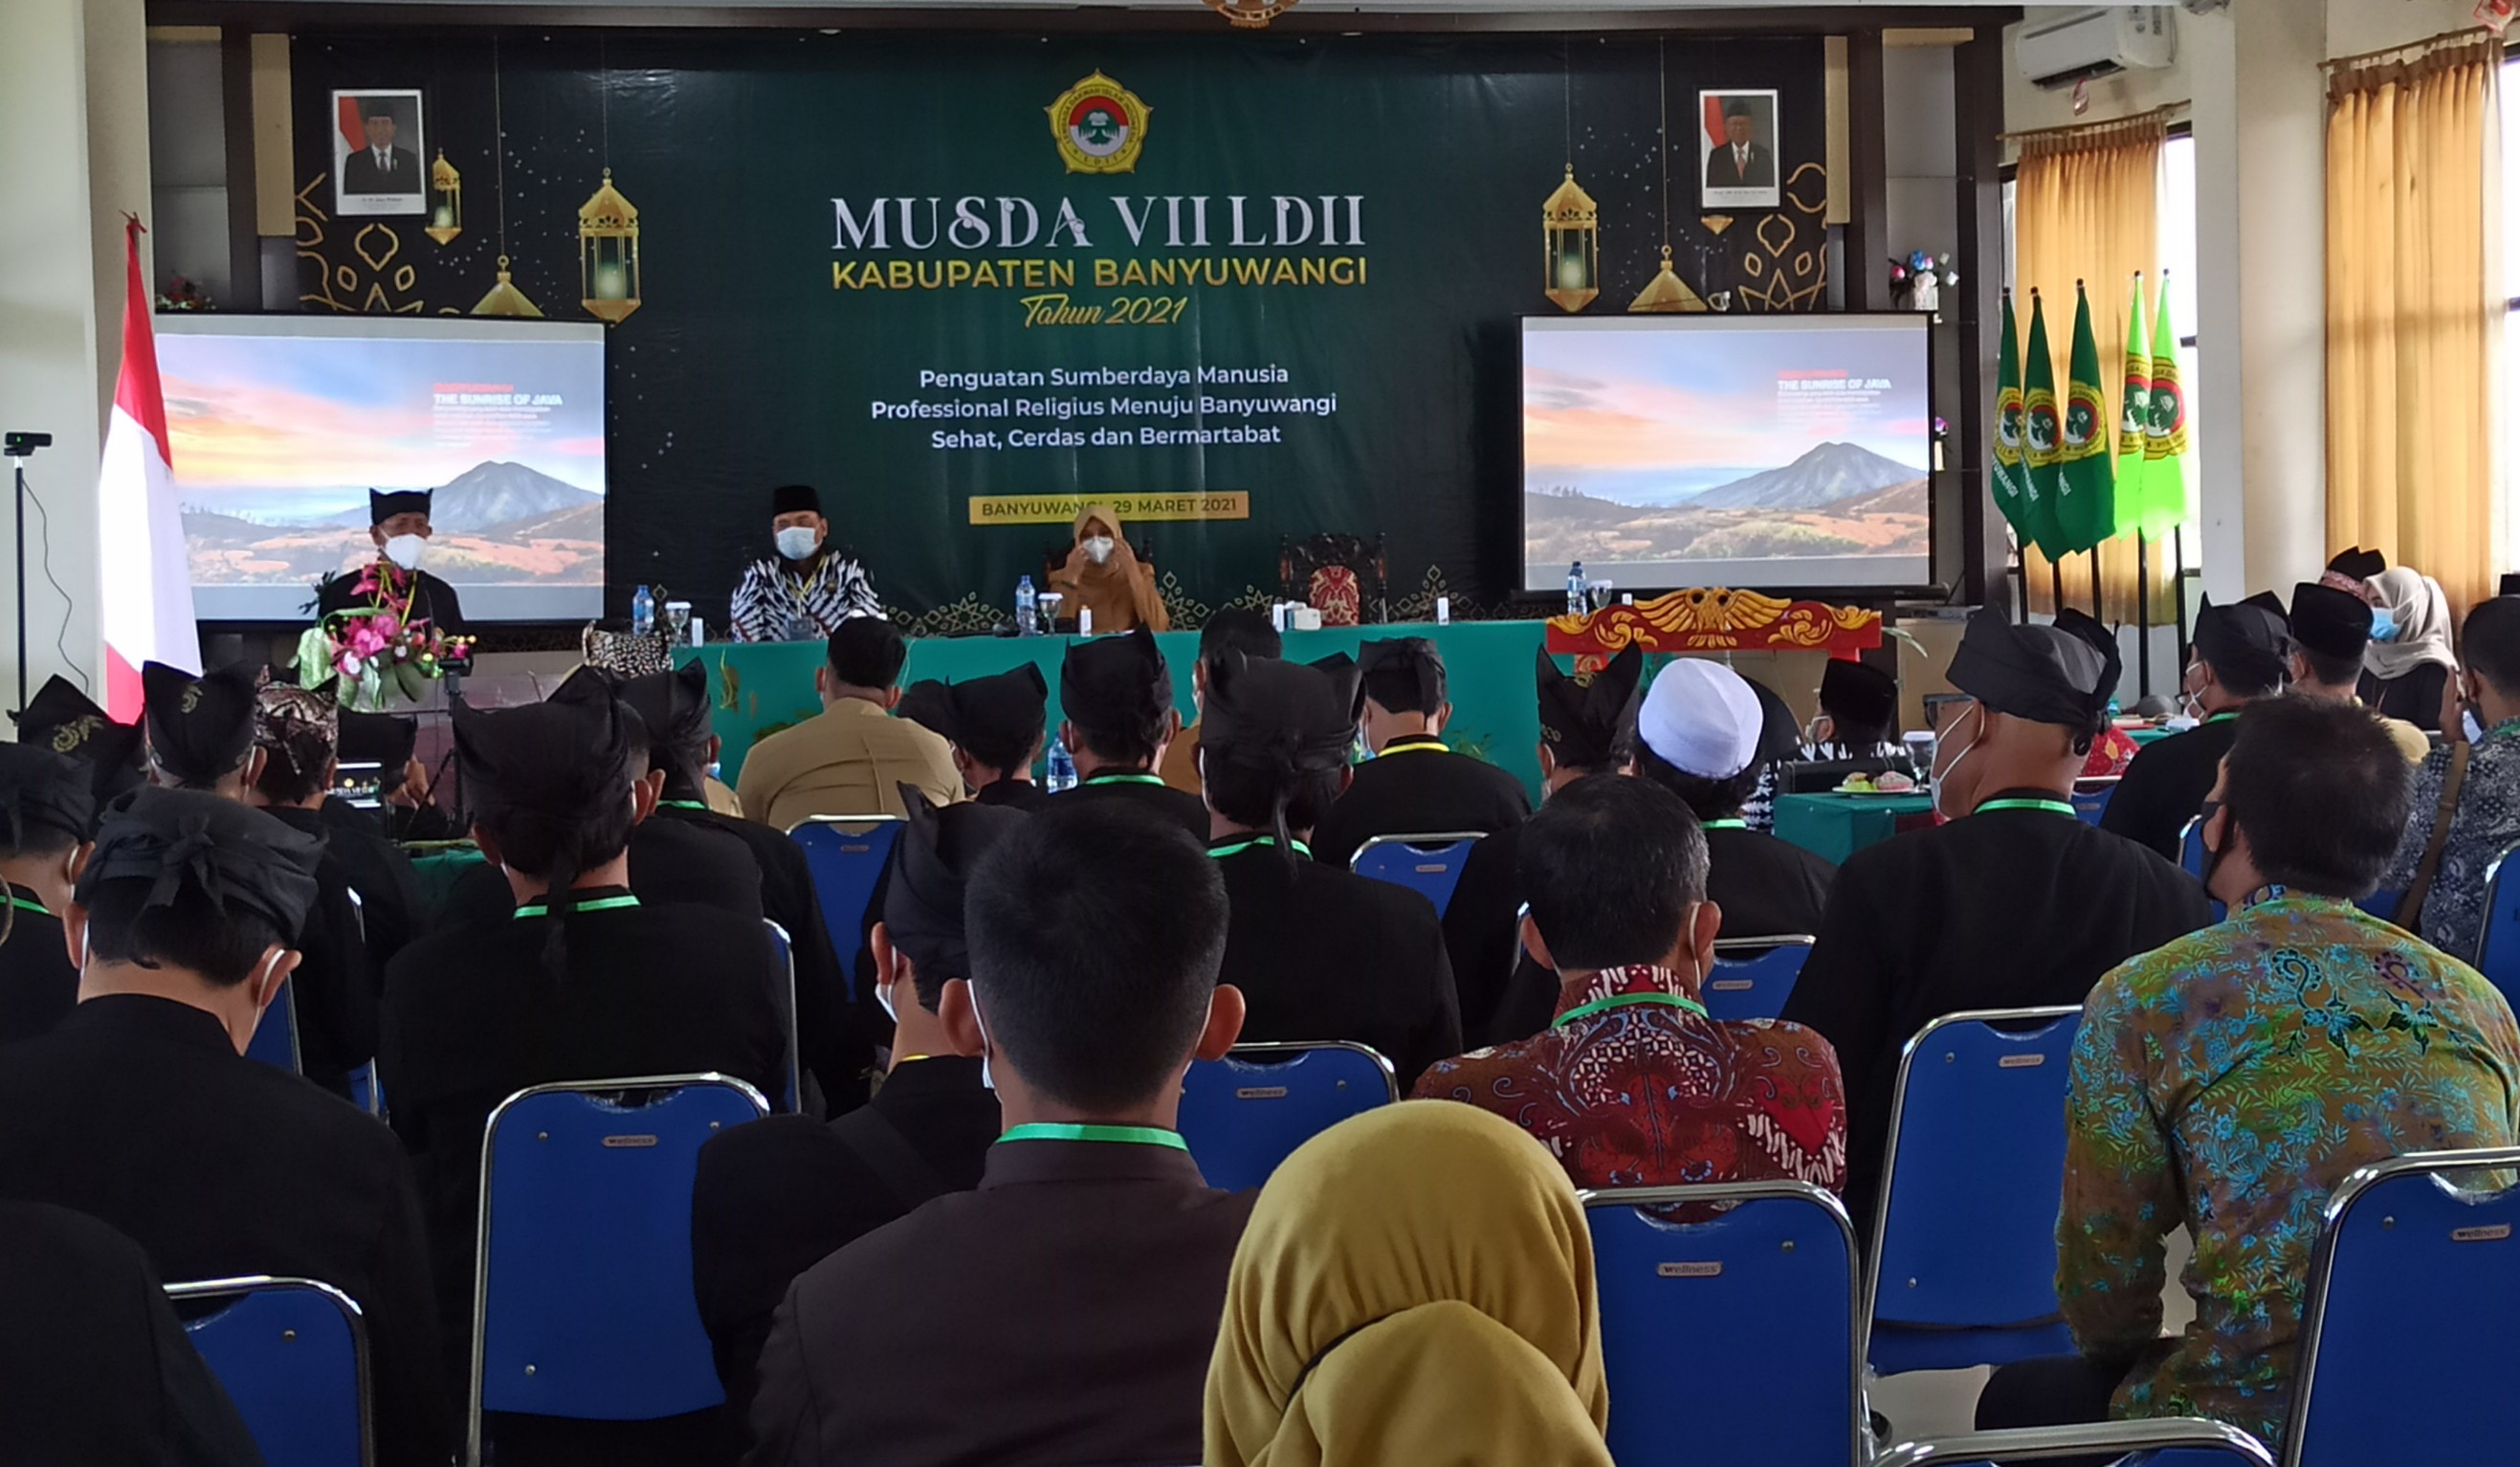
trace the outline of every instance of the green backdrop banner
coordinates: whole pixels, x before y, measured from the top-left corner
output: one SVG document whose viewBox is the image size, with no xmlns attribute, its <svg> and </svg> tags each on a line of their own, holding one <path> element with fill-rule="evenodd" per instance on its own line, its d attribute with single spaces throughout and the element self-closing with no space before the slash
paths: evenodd
<svg viewBox="0 0 2520 1467">
<path fill-rule="evenodd" d="M 1502 602 L 1513 579 L 1518 467 L 1515 317 L 1546 310 L 1540 207 L 1572 167 L 1600 209 L 1597 312 L 1620 311 L 1653 275 L 1667 238 L 1682 277 L 1747 309 L 1810 309 L 1824 294 L 1822 47 L 1820 40 L 1214 36 L 824 35 L 812 32 L 362 31 L 299 37 L 294 50 L 303 298 L 309 309 L 440 313 L 472 309 L 507 253 L 515 286 L 553 318 L 610 317 L 608 581 L 617 608 L 634 582 L 664 582 L 716 621 L 743 562 L 768 552 L 767 489 L 787 480 L 815 482 L 883 596 L 926 632 L 979 630 L 1000 617 L 1019 573 L 1040 574 L 1080 503 L 1111 501 L 1186 616 L 1276 591 L 1280 539 L 1327 531 L 1387 536 L 1394 617 L 1422 614 L 1436 584 L 1470 606 Z M 342 216 L 333 180 L 339 91 L 417 89 L 426 147 L 462 173 L 462 234 L 440 243 L 426 216 Z M 1699 137 L 1713 90 L 1773 93 L 1774 205 L 1702 206 Z M 638 216 L 636 263 L 582 236 L 579 215 L 606 172 Z"/>
</svg>

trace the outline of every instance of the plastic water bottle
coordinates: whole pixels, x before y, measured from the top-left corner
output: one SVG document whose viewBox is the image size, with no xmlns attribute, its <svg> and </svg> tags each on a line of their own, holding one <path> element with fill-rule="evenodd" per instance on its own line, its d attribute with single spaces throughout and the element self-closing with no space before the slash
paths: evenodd
<svg viewBox="0 0 2520 1467">
<path fill-rule="evenodd" d="M 654 625 L 655 603 L 649 586 L 643 583 L 636 587 L 632 601 L 631 615 L 632 632 L 636 635 L 644 637 L 652 633 Z"/>
<path fill-rule="evenodd" d="M 1046 787 L 1049 792 L 1055 794 L 1074 788 L 1078 782 L 1078 773 L 1072 757 L 1061 740 L 1054 736 L 1047 757 L 1047 774 Z"/>
<path fill-rule="evenodd" d="M 1017 634 L 1025 636 L 1036 635 L 1039 631 L 1037 592 L 1028 573 L 1020 576 L 1014 595 L 1014 616 Z"/>
<path fill-rule="evenodd" d="M 1568 616 L 1581 617 L 1589 613 L 1587 581 L 1581 561 L 1577 560 L 1571 565 L 1566 581 L 1566 611 Z"/>
</svg>

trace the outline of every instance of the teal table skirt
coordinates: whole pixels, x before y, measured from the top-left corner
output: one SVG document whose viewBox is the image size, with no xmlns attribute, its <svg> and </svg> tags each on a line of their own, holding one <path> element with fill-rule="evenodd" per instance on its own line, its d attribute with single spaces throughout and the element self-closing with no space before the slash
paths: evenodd
<svg viewBox="0 0 2520 1467">
<path fill-rule="evenodd" d="M 1779 795 L 1775 799 L 1775 835 L 1814 852 L 1834 863 L 1843 863 L 1854 851 L 1891 838 L 1902 829 L 1931 820 L 1932 801 L 1928 794 L 1858 795 L 1819 793 Z"/>
<path fill-rule="evenodd" d="M 1487 759 L 1521 777 L 1536 803 L 1540 795 L 1534 656 L 1544 637 L 1544 621 L 1527 620 L 1423 624 L 1393 624 L 1290 632 L 1284 637 L 1286 658 L 1305 662 L 1342 653 L 1354 656 L 1362 640 L 1415 635 L 1431 638 L 1443 653 L 1454 712 L 1445 736 L 1453 748 Z M 676 651 L 677 663 L 698 659 L 710 668 L 715 691 L 714 729 L 723 743 L 721 778 L 735 784 L 746 750 L 760 738 L 814 715 L 820 708 L 813 675 L 826 657 L 822 642 L 719 645 Z M 1062 716 L 1058 698 L 1059 663 L 1071 636 L 920 638 L 910 643 L 903 683 L 933 678 L 954 682 L 1003 672 L 1028 661 L 1041 668 L 1050 689 L 1047 724 L 1054 733 Z M 1169 632 L 1156 637 L 1173 677 L 1176 704 L 1185 724 L 1195 720 L 1191 678 L 1197 646 L 1196 632 Z"/>
</svg>

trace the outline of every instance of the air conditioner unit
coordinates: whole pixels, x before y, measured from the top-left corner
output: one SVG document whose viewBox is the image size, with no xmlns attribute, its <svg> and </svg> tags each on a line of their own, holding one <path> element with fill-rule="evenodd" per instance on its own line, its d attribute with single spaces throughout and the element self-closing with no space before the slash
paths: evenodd
<svg viewBox="0 0 2520 1467">
<path fill-rule="evenodd" d="M 2176 55 L 2175 8 L 2156 5 L 2117 5 L 2070 8 L 2030 6 L 2016 34 L 2015 57 L 2021 74 L 2038 86 L 2053 88 L 2128 69 L 2149 69 L 2170 67 Z"/>
</svg>

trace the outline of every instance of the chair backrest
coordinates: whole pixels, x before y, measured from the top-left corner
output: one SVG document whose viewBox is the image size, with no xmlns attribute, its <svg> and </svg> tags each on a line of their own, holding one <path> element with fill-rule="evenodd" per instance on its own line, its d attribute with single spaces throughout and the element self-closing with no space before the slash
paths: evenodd
<svg viewBox="0 0 2520 1467">
<path fill-rule="evenodd" d="M 2191 877 L 2203 882 L 2205 852 L 2201 831 L 2203 820 L 2199 817 L 2190 817 L 2182 827 L 2181 835 L 2181 865 Z"/>
<path fill-rule="evenodd" d="M 236 1406 L 269 1467 L 363 1467 L 373 1456 L 369 1371 L 362 1310 L 343 1292 L 328 1284 L 303 1278 L 253 1276 L 166 1285 L 165 1294 L 178 1305 L 227 1301 L 224 1307 L 185 1322 L 186 1334 Z"/>
<path fill-rule="evenodd" d="M 1791 993 L 1816 939 L 1803 935 L 1716 940 L 1716 961 L 1701 986 L 1700 995 L 1710 1018 L 1721 1022 L 1778 1018 Z M 1749 955 L 1728 959 L 1728 952 Z"/>
<path fill-rule="evenodd" d="M 1929 1023 L 1904 1048 L 1897 1077 L 1868 1287 L 1872 1322 L 1950 1327 L 1998 1327 L 2050 1321 L 2057 1315 L 2055 1228 L 2064 1163 L 2064 1099 L 2080 1008 L 2058 1006 L 1955 1013 Z"/>
<path fill-rule="evenodd" d="M 1381 835 L 1366 840 L 1351 858 L 1351 869 L 1358 874 L 1409 888 L 1426 895 L 1440 916 L 1446 910 L 1470 849 L 1484 835 L 1478 831 Z"/>
<path fill-rule="evenodd" d="M 2017 1430 L 1992 1431 L 1900 1444 L 1873 1457 L 1873 1467 L 1960 1467 L 1964 1464 L 2116 1458 L 2116 1467 L 2273 1467 L 2273 1457 L 2256 1439 L 2224 1423 L 2194 1418 L 2172 1417 Z"/>
<path fill-rule="evenodd" d="M 1280 1163 L 1310 1137 L 1346 1118 L 1399 1099 L 1393 1066 L 1375 1050 L 1359 1043 L 1337 1041 L 1311 1043 L 1256 1043 L 1236 1045 L 1224 1060 L 1192 1062 L 1185 1078 L 1178 1125 L 1208 1185 L 1229 1191 L 1260 1186 Z"/>
<path fill-rule="evenodd" d="M 2474 964 L 2507 998 L 2520 990 L 2520 868 L 2515 868 L 2512 858 L 2520 845 L 2502 850 L 2488 867 L 2486 875 L 2486 907 L 2480 926 Z"/>
<path fill-rule="evenodd" d="M 798 1110 L 801 1080 L 792 940 L 782 923 L 764 918 L 764 925 L 770 940 L 774 957 L 773 982 L 777 986 L 771 997 L 782 1023 L 786 1045 L 785 1089 L 781 1111 L 792 1114 Z"/>
<path fill-rule="evenodd" d="M 2512 1433 L 2504 1397 L 2511 1379 L 2511 1352 L 2501 1333 L 2520 1308 L 2520 1189 L 2507 1183 L 2520 1148 L 2406 1154 L 2357 1169 L 2327 1202 L 2304 1307 L 2284 1461 L 2291 1467 L 2354 1467 L 2372 1462 L 2477 1462 L 2509 1458 Z M 2480 1193 L 2455 1190 L 2452 1172 L 2498 1170 L 2501 1190 Z M 2410 1409 L 2404 1383 L 2423 1380 L 2423 1406 Z"/>
<path fill-rule="evenodd" d="M 1849 1467 L 1862 1462 L 1870 1440 L 1862 1383 L 1864 1334 L 1857 1246 L 1838 1199 L 1805 1182 L 1772 1182 L 1591 1191 L 1583 1197 L 1595 1250 L 1603 1352 L 1614 1403 L 1607 1445 L 1620 1467 Z M 1732 1204 L 1702 1221 L 1668 1222 L 1656 1213 L 1675 1204 Z"/>
<path fill-rule="evenodd" d="M 853 1002 L 857 996 L 855 967 L 847 958 L 864 944 L 864 917 L 876 894 L 892 848 L 903 826 L 902 817 L 887 814 L 813 816 L 789 828 L 788 835 L 803 848 L 835 952 L 840 953 L 843 982 Z"/>
<path fill-rule="evenodd" d="M 265 1010 L 247 1047 L 246 1057 L 295 1074 L 302 1074 L 302 1060 L 294 1009 L 295 986 L 292 981 L 284 979 L 280 994 Z"/>
<path fill-rule="evenodd" d="M 467 1461 L 478 1467 L 484 1411 L 506 1411 L 583 1419 L 643 1421 L 721 1404 L 723 1396 L 693 1292 L 690 1234 L 692 1190 L 698 1149 L 711 1135 L 768 1113 L 764 1097 L 743 1081 L 712 1073 L 586 1081 L 531 1087 L 507 1098 L 487 1119 L 481 1168 Z"/>
<path fill-rule="evenodd" d="M 2120 781 L 2121 776 L 2089 776 L 2076 779 L 2070 799 L 2077 814 L 2085 823 L 2096 826 L 2100 821 Z"/>
</svg>

